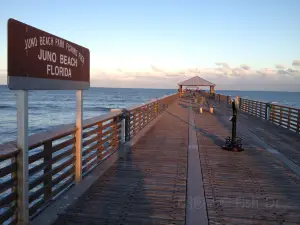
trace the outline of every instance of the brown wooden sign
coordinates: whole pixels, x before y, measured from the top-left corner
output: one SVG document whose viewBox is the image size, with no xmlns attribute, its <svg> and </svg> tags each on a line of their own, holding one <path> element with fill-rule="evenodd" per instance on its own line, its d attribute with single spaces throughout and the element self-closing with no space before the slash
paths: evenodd
<svg viewBox="0 0 300 225">
<path fill-rule="evenodd" d="M 75 90 L 88 89 L 90 86 L 90 56 L 89 49 L 83 47 L 61 38 L 48 33 L 13 19 L 8 19 L 8 88 L 15 90 Z"/>
</svg>

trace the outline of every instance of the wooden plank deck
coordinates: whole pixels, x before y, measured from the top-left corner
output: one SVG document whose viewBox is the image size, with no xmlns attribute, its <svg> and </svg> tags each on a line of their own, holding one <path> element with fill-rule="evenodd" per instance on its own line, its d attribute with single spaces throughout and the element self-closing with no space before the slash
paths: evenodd
<svg viewBox="0 0 300 225">
<path fill-rule="evenodd" d="M 105 224 L 185 224 L 188 207 L 202 207 L 203 200 L 195 196 L 187 201 L 187 186 L 189 113 L 190 99 L 186 98 L 178 100 L 166 110 L 158 123 L 143 137 L 134 145 L 126 156 L 118 160 L 78 200 L 59 216 L 53 225 Z M 225 137 L 230 135 L 231 125 L 227 118 L 231 115 L 231 110 L 224 106 L 215 103 L 215 107 L 220 108 L 212 115 L 207 112 L 200 114 L 198 109 L 194 109 L 195 125 L 197 135 L 207 214 L 209 224 L 234 224 L 239 225 L 260 224 L 300 224 L 300 178 L 292 172 L 270 153 L 248 133 L 248 129 L 238 127 L 238 135 L 243 138 L 245 151 L 238 153 L 222 150 L 220 146 L 224 143 Z M 292 142 L 297 142 L 297 136 L 289 135 L 282 127 L 275 131 L 271 130 L 263 132 L 264 126 L 254 118 L 247 116 L 239 116 L 239 120 L 255 132 L 261 130 L 260 136 L 267 142 L 288 155 L 297 157 L 298 144 Z"/>
<path fill-rule="evenodd" d="M 138 225 L 145 224 L 185 224 L 186 196 L 187 159 L 188 133 L 188 124 L 183 121 L 188 121 L 188 112 L 185 108 L 179 107 L 176 103 L 169 107 L 168 111 L 172 111 L 174 115 L 164 113 L 158 123 L 143 137 L 132 147 L 130 151 L 125 157 L 121 158 L 111 167 L 90 187 L 86 193 L 82 196 L 62 214 L 58 218 L 53 224 L 55 225 L 70 224 L 124 224 Z"/>
<path fill-rule="evenodd" d="M 224 138 L 230 135 L 230 131 L 231 125 L 228 120 L 230 114 L 222 107 L 221 112 L 213 115 L 206 113 L 200 114 L 195 109 L 195 123 L 197 128 L 197 132 L 202 173 L 208 214 L 209 224 L 235 224 L 239 225 L 246 224 L 300 224 L 300 179 L 269 153 L 252 138 L 247 134 L 245 129 L 238 129 L 238 136 L 244 138 L 245 151 L 238 153 L 223 150 L 219 147 L 224 143 Z M 250 127 L 264 128 L 260 124 L 252 119 L 248 119 L 247 124 Z M 289 151 L 280 147 L 286 145 L 293 147 L 293 152 L 298 146 L 286 140 L 279 148 L 285 152 Z M 284 139 L 276 140 L 272 139 L 265 139 L 278 148 L 277 141 L 281 141 Z M 281 127 L 281 132 L 275 136 L 281 137 L 281 134 L 286 133 Z M 268 130 L 267 132 L 272 133 L 277 131 Z M 263 132 L 258 134 L 267 137 Z M 246 122 L 246 118 L 242 123 Z"/>
<path fill-rule="evenodd" d="M 249 129 L 253 133 L 260 137 L 260 138 L 266 142 L 271 146 L 282 153 L 288 158 L 300 167 L 300 135 L 292 131 L 273 124 L 268 121 L 240 111 L 239 113 L 238 122 Z M 217 115 L 221 116 L 221 115 L 225 116 L 226 121 L 232 113 L 231 108 L 220 103 L 216 101 L 209 101 L 218 110 Z"/>
</svg>

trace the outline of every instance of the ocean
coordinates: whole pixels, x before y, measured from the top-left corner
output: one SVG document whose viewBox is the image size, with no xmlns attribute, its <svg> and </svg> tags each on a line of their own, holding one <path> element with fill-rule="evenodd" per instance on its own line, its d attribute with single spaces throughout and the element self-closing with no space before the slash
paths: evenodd
<svg viewBox="0 0 300 225">
<path fill-rule="evenodd" d="M 75 91 L 29 91 L 29 134 L 37 133 L 51 129 L 60 125 L 75 122 Z M 84 107 L 83 116 L 85 119 L 104 114 L 115 108 L 125 108 L 134 105 L 144 103 L 152 99 L 178 92 L 174 89 L 141 89 L 119 88 L 91 88 L 83 93 L 83 103 Z M 16 139 L 16 95 L 14 91 L 10 91 L 6 86 L 0 86 L 0 143 L 11 141 Z M 292 106 L 296 108 L 300 108 L 300 92 L 275 92 L 253 91 L 220 91 L 216 90 L 217 93 L 234 96 L 255 100 L 277 102 L 280 104 Z"/>
<path fill-rule="evenodd" d="M 29 91 L 28 99 L 29 117 L 29 134 L 33 134 L 48 130 L 63 124 L 74 123 L 75 121 L 75 116 L 76 98 L 75 91 Z M 91 88 L 88 90 L 83 92 L 83 117 L 85 119 L 101 115 L 107 113 L 112 109 L 117 108 L 125 108 L 134 105 L 141 104 L 156 98 L 171 94 L 176 92 L 176 90 L 160 89 L 145 89 L 113 88 Z M 9 141 L 16 140 L 16 96 L 15 92 L 10 90 L 5 86 L 0 86 L 0 143 L 4 143 Z"/>
</svg>

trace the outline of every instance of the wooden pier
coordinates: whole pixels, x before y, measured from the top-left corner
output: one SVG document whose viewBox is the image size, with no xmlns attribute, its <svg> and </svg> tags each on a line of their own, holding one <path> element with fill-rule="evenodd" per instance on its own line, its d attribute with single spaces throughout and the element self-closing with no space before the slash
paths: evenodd
<svg viewBox="0 0 300 225">
<path fill-rule="evenodd" d="M 51 132 L 30 137 L 29 150 L 39 149 L 31 153 L 28 161 L 32 164 L 29 171 L 31 178 L 29 182 L 29 211 L 31 224 L 75 225 L 84 224 L 235 224 L 300 224 L 300 137 L 297 126 L 284 119 L 280 124 L 289 123 L 285 128 L 274 123 L 274 116 L 264 120 L 265 112 L 253 115 L 256 107 L 246 110 L 246 99 L 242 105 L 238 115 L 237 134 L 243 139 L 244 151 L 239 153 L 221 149 L 226 137 L 230 136 L 231 122 L 227 120 L 231 114 L 228 96 L 213 95 L 207 96 L 209 105 L 213 110 L 212 114 L 206 108 L 200 113 L 199 106 L 189 94 L 180 97 L 176 94 L 141 106 L 129 108 L 123 112 L 113 112 L 107 115 L 84 121 L 82 162 L 83 180 L 75 182 L 76 171 L 74 164 L 76 159 L 75 150 L 74 125 L 69 125 Z M 14 224 L 18 222 L 17 182 L 17 160 L 18 150 L 13 142 L 1 146 L 1 163 L 7 162 L 1 169 L 1 177 L 10 177 L 0 184 L 2 193 L 8 193 L 0 200 L 0 206 L 4 209 L 0 217 L 1 224 Z M 256 105 L 262 110 L 261 104 Z"/>
</svg>

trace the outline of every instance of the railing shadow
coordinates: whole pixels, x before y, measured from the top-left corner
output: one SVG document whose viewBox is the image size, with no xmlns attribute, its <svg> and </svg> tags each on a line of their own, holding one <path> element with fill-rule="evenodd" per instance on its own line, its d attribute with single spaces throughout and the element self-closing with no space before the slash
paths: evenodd
<svg viewBox="0 0 300 225">
<path fill-rule="evenodd" d="M 210 159 L 213 164 L 222 166 L 226 165 L 225 170 L 232 170 L 231 175 L 238 177 L 245 177 L 245 182 L 249 182 L 248 186 L 243 183 L 243 187 L 237 188 L 237 193 L 230 196 L 226 196 L 226 192 L 220 191 L 225 197 L 219 198 L 218 202 L 213 202 L 219 205 L 213 217 L 213 221 L 217 215 L 220 219 L 223 216 L 227 218 L 235 215 L 234 211 L 238 210 L 241 214 L 244 208 L 244 219 L 248 222 L 253 222 L 249 217 L 253 219 L 258 219 L 263 223 L 271 220 L 277 223 L 287 222 L 298 224 L 300 221 L 298 216 L 300 208 L 299 203 L 300 198 L 297 191 L 300 183 L 299 177 L 293 174 L 278 161 L 270 156 L 259 143 L 254 140 L 245 132 L 245 128 L 240 126 L 244 124 L 237 124 L 238 131 L 237 136 L 245 137 L 244 143 L 246 147 L 244 152 L 239 154 L 226 152 L 226 158 L 222 152 L 219 158 L 217 152 L 209 155 Z M 225 128 L 230 135 L 232 123 L 228 120 L 232 113 L 228 110 L 224 111 L 222 108 L 218 110 L 214 110 L 214 115 L 215 119 L 212 121 L 218 130 Z M 219 143 L 220 138 L 205 129 L 201 128 L 201 123 L 198 122 L 198 127 L 194 127 L 205 136 L 215 141 L 216 144 Z M 220 183 L 220 190 L 233 189 L 237 183 L 231 184 L 229 180 L 228 183 Z M 215 165 L 214 170 L 217 173 L 222 170 Z M 198 115 L 196 111 L 195 116 L 206 116 L 205 113 Z M 207 122 L 205 126 L 210 126 Z M 215 178 L 210 176 L 210 180 Z M 248 204 L 245 208 L 245 202 Z M 211 144 L 206 144 L 212 146 Z"/>
<path fill-rule="evenodd" d="M 200 127 L 194 126 L 187 121 L 186 121 L 172 113 L 167 110 L 166 109 L 166 113 L 167 113 L 180 120 L 192 127 L 192 129 L 203 134 L 206 137 L 210 138 L 216 145 L 221 146 L 223 145 L 225 140 L 220 139 L 218 136 L 211 133 L 210 133 L 204 129 Z M 199 114 L 199 112 L 197 112 L 195 107 L 192 107 L 194 106 L 190 104 L 188 105 L 190 106 L 179 103 L 177 104 L 183 108 L 189 109 L 191 106 L 193 110 L 195 115 Z M 206 111 L 205 113 L 207 113 Z"/>
<path fill-rule="evenodd" d="M 283 221 L 297 224 L 300 220 L 294 216 L 298 214 L 300 209 L 299 204 L 299 195 L 296 193 L 299 188 L 300 180 L 286 168 L 284 165 L 274 158 L 266 151 L 264 146 L 256 142 L 247 132 L 245 127 L 242 127 L 244 120 L 240 120 L 241 124 L 237 124 L 238 131 L 237 136 L 245 137 L 243 143 L 245 147 L 245 152 L 237 154 L 233 157 L 228 157 L 226 161 L 221 161 L 227 158 L 214 158 L 216 162 L 229 165 L 233 172 L 237 174 L 236 176 L 247 177 L 245 181 L 254 184 L 254 188 L 250 189 L 244 188 L 238 191 L 239 193 L 234 200 L 238 200 L 238 204 L 236 204 L 236 209 L 240 209 L 244 206 L 242 200 L 252 202 L 248 206 L 248 212 L 245 211 L 245 215 L 261 218 L 263 224 L 263 221 L 271 219 L 278 222 L 278 223 Z M 232 114 L 229 110 L 225 112 L 222 107 L 219 111 L 215 110 L 214 112 L 216 120 L 220 125 L 231 129 L 231 123 L 226 119 Z M 221 211 L 225 211 L 226 207 L 225 197 L 223 203 L 224 209 Z M 257 196 L 258 190 L 261 197 Z M 228 184 L 226 185 L 229 187 L 232 185 Z M 259 215 L 257 213 L 259 209 Z"/>
<path fill-rule="evenodd" d="M 148 221 L 146 222 L 153 225 L 151 216 L 152 208 L 144 190 L 145 183 L 144 182 L 145 174 L 133 158 L 135 157 L 135 153 L 131 147 L 128 147 L 126 153 L 121 154 L 115 163 L 100 177 L 97 180 L 81 197 L 62 214 L 53 225 L 57 224 L 72 224 L 75 222 L 79 224 L 131 224 L 138 223 L 143 224 L 142 220 Z"/>
</svg>

